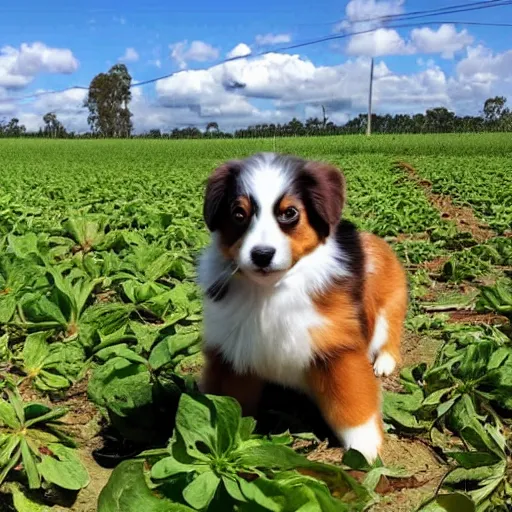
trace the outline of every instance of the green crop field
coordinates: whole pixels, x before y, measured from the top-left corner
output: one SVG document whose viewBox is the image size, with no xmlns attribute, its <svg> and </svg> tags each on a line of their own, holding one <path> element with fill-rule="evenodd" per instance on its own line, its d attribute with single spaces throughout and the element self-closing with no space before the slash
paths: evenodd
<svg viewBox="0 0 512 512">
<path fill-rule="evenodd" d="M 363 136 L 245 140 L 0 140 L 0 512 L 59 511 L 89 512 L 240 511 L 325 512 L 336 511 L 511 511 L 512 507 L 512 143 L 511 134 Z M 388 239 L 408 270 L 411 299 L 403 342 L 402 372 L 382 381 L 386 438 L 381 461 L 370 468 L 356 451 L 343 453 L 306 399 L 278 389 L 268 394 L 258 418 L 241 418 L 238 403 L 224 397 L 204 397 L 197 393 L 195 380 L 201 368 L 202 298 L 195 284 L 195 259 L 209 239 L 202 218 L 203 183 L 211 171 L 225 160 L 273 150 L 329 161 L 344 169 L 348 186 L 345 216 L 361 227 Z"/>
</svg>

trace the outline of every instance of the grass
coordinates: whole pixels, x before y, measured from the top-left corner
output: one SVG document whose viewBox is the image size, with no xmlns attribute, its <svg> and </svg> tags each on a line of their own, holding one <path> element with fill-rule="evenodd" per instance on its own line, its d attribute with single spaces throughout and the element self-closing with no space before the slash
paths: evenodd
<svg viewBox="0 0 512 512">
<path fill-rule="evenodd" d="M 509 293 L 512 262 L 512 240 L 509 236 L 512 193 L 509 134 L 431 135 L 191 141 L 112 140 L 80 141 L 0 140 L 0 367 L 0 393 L 12 388 L 19 391 L 24 402 L 39 401 L 46 407 L 68 407 L 62 422 L 78 443 L 80 457 L 90 476 L 90 483 L 76 495 L 54 483 L 51 491 L 28 493 L 23 466 L 10 470 L 2 489 L 11 508 L 23 498 L 77 512 L 96 511 L 96 501 L 116 465 L 150 447 L 164 447 L 172 432 L 179 398 L 194 391 L 194 378 L 200 370 L 201 297 L 194 283 L 194 260 L 208 239 L 202 216 L 203 184 L 210 172 L 225 160 L 273 150 L 329 161 L 343 169 L 348 181 L 348 199 L 345 215 L 360 227 L 388 238 L 409 272 L 411 299 L 403 348 L 404 372 L 384 381 L 387 434 L 383 457 L 388 473 L 379 470 L 357 488 L 357 507 L 372 503 L 373 510 L 412 511 L 433 494 L 444 475 L 453 469 L 456 477 L 447 478 L 442 492 L 468 492 L 481 510 L 507 510 L 512 494 L 505 469 L 510 462 L 510 401 L 500 397 L 512 394 L 512 360 Z M 259 429 L 276 433 L 313 431 L 320 438 L 278 438 L 308 458 L 341 467 L 341 448 L 322 442 L 330 433 L 300 397 L 269 393 L 263 414 L 258 419 Z M 140 467 L 131 463 L 113 474 L 109 487 L 146 489 L 137 478 Z M 474 222 L 461 207 L 472 209 L 481 224 L 495 231 L 484 241 L 475 240 L 463 223 Z M 430 180 L 428 191 L 395 164 L 397 160 L 409 162 L 418 177 Z M 333 495 L 348 499 L 347 489 L 324 479 Z M 360 466 L 344 459 L 344 469 L 361 481 Z M 2 469 L 3 440 L 0 436 L 0 474 Z M 476 464 L 472 452 L 484 453 Z M 42 456 L 35 453 L 36 468 Z M 485 475 L 496 483 L 492 489 Z"/>
</svg>

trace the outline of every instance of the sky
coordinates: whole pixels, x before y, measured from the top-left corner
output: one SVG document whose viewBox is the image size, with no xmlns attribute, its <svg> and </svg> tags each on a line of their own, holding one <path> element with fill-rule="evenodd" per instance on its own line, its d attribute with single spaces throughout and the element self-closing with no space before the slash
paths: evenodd
<svg viewBox="0 0 512 512">
<path fill-rule="evenodd" d="M 87 131 L 87 114 L 82 105 L 86 92 L 80 89 L 28 98 L 31 94 L 88 85 L 94 76 L 120 61 L 126 64 L 135 83 L 162 76 L 174 75 L 142 87 L 133 87 L 131 107 L 136 133 L 155 128 L 168 131 L 176 127 L 195 126 L 204 129 L 208 122 L 216 121 L 221 129 L 231 130 L 252 124 L 286 122 L 295 117 L 302 119 L 322 116 L 322 104 L 331 120 L 339 124 L 366 110 L 371 56 L 375 59 L 373 111 L 384 114 L 423 112 L 427 109 L 443 105 L 461 115 L 478 115 L 486 98 L 498 95 L 509 96 L 512 104 L 512 27 L 481 27 L 448 22 L 512 23 L 512 5 L 407 21 L 418 25 L 394 29 L 374 18 L 470 3 L 463 0 L 272 0 L 242 3 L 232 0 L 177 2 L 124 0 L 120 1 L 19 0 L 0 6 L 0 119 L 16 117 L 30 130 L 38 130 L 45 112 L 54 112 L 68 130 Z M 344 38 L 287 50 L 286 46 L 342 34 Z M 222 60 L 231 56 L 244 57 L 224 64 Z M 351 32 L 370 30 L 374 32 L 349 36 Z M 421 26 L 427 20 L 437 24 Z M 235 83 L 244 87 L 229 87 Z"/>
</svg>

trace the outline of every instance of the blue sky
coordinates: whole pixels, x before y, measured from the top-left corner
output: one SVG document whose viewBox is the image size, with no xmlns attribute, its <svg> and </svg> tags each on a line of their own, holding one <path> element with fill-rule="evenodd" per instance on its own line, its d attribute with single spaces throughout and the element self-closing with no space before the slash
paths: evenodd
<svg viewBox="0 0 512 512">
<path fill-rule="evenodd" d="M 32 126 L 41 109 L 51 107 L 74 127 L 84 126 L 76 96 L 55 98 L 48 102 L 8 102 L 4 100 L 38 91 L 59 89 L 74 85 L 87 85 L 95 74 L 123 59 L 135 80 L 140 81 L 176 71 L 182 71 L 180 80 L 165 81 L 136 93 L 136 115 L 152 119 L 161 128 L 184 124 L 201 124 L 211 117 L 217 117 L 231 126 L 274 119 L 280 121 L 292 115 L 305 116 L 315 112 L 320 102 L 332 104 L 332 116 L 341 121 L 362 109 L 369 55 L 376 55 L 376 109 L 383 111 L 403 111 L 420 110 L 440 104 L 461 112 L 475 112 L 485 95 L 504 94 L 511 90 L 512 46 L 512 28 L 448 26 L 433 25 L 424 32 L 412 33 L 410 28 L 391 31 L 375 22 L 371 28 L 379 29 L 378 37 L 371 35 L 287 51 L 283 58 L 248 59 L 220 72 L 213 67 L 240 43 L 248 45 L 254 53 L 333 34 L 338 20 L 350 21 L 348 31 L 368 27 L 355 21 L 374 13 L 402 13 L 460 4 L 463 0 L 357 0 L 345 1 L 265 0 L 244 4 L 230 0 L 198 0 L 189 4 L 154 0 L 142 3 L 132 0 L 104 2 L 97 0 L 85 2 L 20 0 L 0 7 L 0 101 L 0 116 L 15 114 Z M 512 22 L 512 5 L 427 19 L 445 21 Z M 248 86 L 241 97 L 223 90 L 220 83 L 226 74 L 235 79 L 242 77 Z M 329 79 L 342 82 L 339 93 Z M 212 70 L 205 73 L 193 71 L 206 68 Z M 139 129 L 148 128 L 142 121 Z M 21 75 L 29 78 L 13 80 Z"/>
</svg>

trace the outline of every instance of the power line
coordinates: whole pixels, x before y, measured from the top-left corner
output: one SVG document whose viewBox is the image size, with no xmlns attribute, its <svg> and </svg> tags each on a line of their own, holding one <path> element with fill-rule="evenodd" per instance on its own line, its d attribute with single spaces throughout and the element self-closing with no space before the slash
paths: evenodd
<svg viewBox="0 0 512 512">
<path fill-rule="evenodd" d="M 510 0 L 482 0 L 477 2 L 467 3 L 432 9 L 412 11 L 408 13 L 401 13 L 351 20 L 345 18 L 327 22 L 304 24 L 300 24 L 297 26 L 334 25 L 338 25 L 343 22 L 350 24 L 377 22 L 383 23 L 388 22 L 409 19 L 415 19 L 423 17 L 427 17 L 464 12 L 468 12 L 476 10 L 507 6 L 512 4 Z"/>
<path fill-rule="evenodd" d="M 227 58 L 209 67 L 197 68 L 188 71 L 204 71 L 216 66 L 243 59 L 264 57 L 263 56 L 274 53 L 280 53 L 321 43 L 337 40 L 345 39 L 349 37 L 371 33 L 376 31 L 383 27 L 377 27 L 369 29 L 330 35 L 303 42 L 296 43 L 274 49 L 246 55 Z M 461 21 L 440 21 L 436 20 L 419 23 L 405 23 L 387 26 L 386 29 L 409 28 L 442 24 L 457 24 L 475 26 L 512 27 L 512 23 L 493 23 Z M 16 103 L 27 100 L 36 99 L 40 97 L 67 92 L 73 90 L 88 90 L 89 87 L 77 85 L 54 91 L 43 91 L 22 96 L 7 98 L 0 98 L 0 103 Z M 166 79 L 187 71 L 187 70 L 180 70 L 143 81 L 131 84 L 131 88 L 140 87 Z M 484 3 L 489 3 L 497 0 L 490 0 Z M 512 5 L 512 0 L 508 1 Z"/>
</svg>

